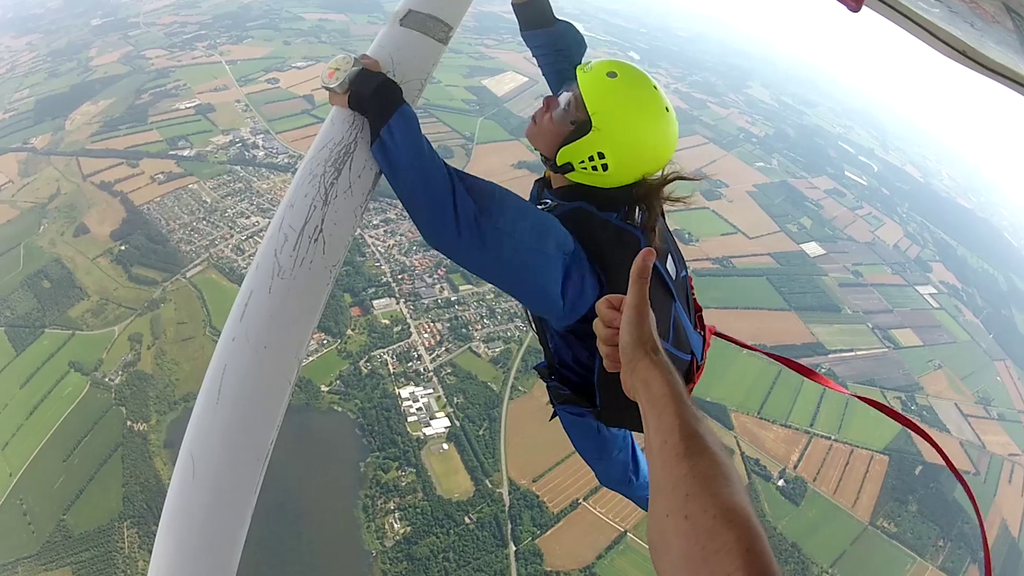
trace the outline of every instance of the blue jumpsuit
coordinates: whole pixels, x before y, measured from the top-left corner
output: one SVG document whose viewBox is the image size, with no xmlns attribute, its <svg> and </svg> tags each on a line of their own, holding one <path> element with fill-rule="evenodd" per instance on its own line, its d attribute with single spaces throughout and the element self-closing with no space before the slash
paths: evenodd
<svg viewBox="0 0 1024 576">
<path fill-rule="evenodd" d="M 350 106 L 370 119 L 373 156 L 426 242 L 457 264 L 515 298 L 550 327 L 549 341 L 559 369 L 559 384 L 574 393 L 593 395 L 595 367 L 600 363 L 594 333 L 588 329 L 595 303 L 602 294 L 602 281 L 580 245 L 555 217 L 501 186 L 468 174 L 445 163 L 422 134 L 418 119 L 411 106 L 399 101 L 387 108 L 388 97 L 381 97 L 379 83 L 360 89 L 354 81 Z M 555 412 L 578 454 L 587 462 L 602 485 L 625 496 L 646 511 L 649 495 L 647 461 L 629 430 L 608 427 L 595 418 L 592 410 L 573 405 L 555 404 Z M 535 0 L 514 5 L 524 40 L 537 61 L 552 93 L 575 81 L 575 69 L 581 62 L 587 47 L 582 35 L 571 23 L 555 19 L 546 0 Z M 546 182 L 542 180 L 535 185 L 533 199 L 544 192 Z"/>
</svg>

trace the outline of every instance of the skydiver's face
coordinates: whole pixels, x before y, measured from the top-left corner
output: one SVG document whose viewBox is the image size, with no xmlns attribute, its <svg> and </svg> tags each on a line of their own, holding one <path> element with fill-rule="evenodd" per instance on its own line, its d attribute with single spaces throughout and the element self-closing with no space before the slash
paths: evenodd
<svg viewBox="0 0 1024 576">
<path fill-rule="evenodd" d="M 562 91 L 557 95 L 548 96 L 543 99 L 541 107 L 533 114 L 525 132 L 525 136 L 532 146 L 542 155 L 547 158 L 554 159 L 562 144 L 580 121 L 586 119 L 586 112 L 582 99 L 577 89 L 573 87 Z"/>
</svg>

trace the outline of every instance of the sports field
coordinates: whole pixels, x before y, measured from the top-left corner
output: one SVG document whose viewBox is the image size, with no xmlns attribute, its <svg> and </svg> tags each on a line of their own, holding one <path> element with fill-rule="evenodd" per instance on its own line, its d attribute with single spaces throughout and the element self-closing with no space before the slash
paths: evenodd
<svg viewBox="0 0 1024 576">
<path fill-rule="evenodd" d="M 720 403 L 726 406 L 746 413 L 755 414 L 759 411 L 775 377 L 782 370 L 779 366 L 725 342 L 717 342 L 711 349 L 707 360 L 704 374 L 694 391 L 697 396 Z"/>
<path fill-rule="evenodd" d="M 733 308 L 763 310 L 789 310 L 788 306 L 783 298 L 764 277 L 693 277 L 697 297 L 704 308 Z"/>
<path fill-rule="evenodd" d="M 600 576 L 655 576 L 656 574 L 648 549 L 628 537 L 623 540 L 610 552 L 597 562 L 595 569 Z"/>
<path fill-rule="evenodd" d="M 698 209 L 667 212 L 666 216 L 671 229 L 683 229 L 699 239 L 737 233 L 735 228 L 715 212 L 705 208 Z"/>
<path fill-rule="evenodd" d="M 503 376 L 501 372 L 491 364 L 474 353 L 470 350 L 466 350 L 454 358 L 455 363 L 464 369 L 470 371 L 481 380 L 491 383 L 494 387 L 501 387 L 503 383 Z"/>
<path fill-rule="evenodd" d="M 931 306 L 914 288 L 906 286 L 885 286 L 879 285 L 872 288 L 894 309 L 898 310 L 903 309 L 931 309 Z"/>
<path fill-rule="evenodd" d="M 216 270 L 212 268 L 208 268 L 190 278 L 201 291 L 209 311 L 212 326 L 218 330 L 223 328 L 239 289 Z"/>
<path fill-rule="evenodd" d="M 759 414 L 761 418 L 779 422 L 787 421 L 802 388 L 803 378 L 789 370 L 782 370 L 777 377 L 769 395 Z"/>
<path fill-rule="evenodd" d="M 868 326 L 852 324 L 830 325 L 812 324 L 808 326 L 821 343 L 831 350 L 850 349 L 856 350 L 863 349 L 881 348 L 885 347 Z"/>
<path fill-rule="evenodd" d="M 440 440 L 429 442 L 420 453 L 433 481 L 437 492 L 446 498 L 457 500 L 464 500 L 470 498 L 474 491 L 474 485 L 465 468 L 456 447 Z"/>
<path fill-rule="evenodd" d="M 337 349 L 332 349 L 324 353 L 311 362 L 303 366 L 300 371 L 300 375 L 304 376 L 310 379 L 318 385 L 329 385 L 333 380 L 337 373 L 347 367 L 349 362 L 339 357 Z"/>
<path fill-rule="evenodd" d="M 873 576 L 905 576 L 917 560 L 914 556 L 872 528 L 867 528 L 859 535 L 852 545 L 835 564 L 834 569 L 840 576 L 858 576 L 864 574 L 869 574 Z"/>
</svg>

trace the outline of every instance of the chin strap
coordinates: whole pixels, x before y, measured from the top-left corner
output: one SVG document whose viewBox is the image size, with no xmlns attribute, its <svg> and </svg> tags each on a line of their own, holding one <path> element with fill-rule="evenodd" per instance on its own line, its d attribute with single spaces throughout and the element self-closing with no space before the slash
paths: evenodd
<svg viewBox="0 0 1024 576">
<path fill-rule="evenodd" d="M 559 166 L 556 161 L 542 154 L 539 154 L 541 158 L 542 163 L 547 171 L 553 174 L 557 174 L 564 175 L 573 172 L 574 170 L 572 163 L 566 163 Z"/>
</svg>

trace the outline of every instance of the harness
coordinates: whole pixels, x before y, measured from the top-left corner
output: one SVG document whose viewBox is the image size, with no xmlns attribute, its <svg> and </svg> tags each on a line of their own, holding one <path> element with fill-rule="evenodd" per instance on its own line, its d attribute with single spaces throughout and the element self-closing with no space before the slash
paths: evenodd
<svg viewBox="0 0 1024 576">
<path fill-rule="evenodd" d="M 602 294 L 626 294 L 632 261 L 643 247 L 654 246 L 657 257 L 651 280 L 650 298 L 661 343 L 668 357 L 691 392 L 700 380 L 713 337 L 717 337 L 743 349 L 766 357 L 803 377 L 828 389 L 854 398 L 886 416 L 922 439 L 936 451 L 967 495 L 978 521 L 983 547 L 985 574 L 992 575 L 992 561 L 983 514 L 973 491 L 950 457 L 930 433 L 913 420 L 881 401 L 853 393 L 824 375 L 796 361 L 758 348 L 706 324 L 685 260 L 666 223 L 663 213 L 657 215 L 657 235 L 653 243 L 642 231 L 649 214 L 631 202 L 632 192 L 629 188 L 605 190 L 576 185 L 552 190 L 544 178 L 534 188 L 539 191 L 533 200 L 537 206 L 555 216 L 583 248 L 602 283 Z M 551 346 L 552 327 L 543 319 L 529 314 L 545 360 L 535 368 L 547 385 L 552 406 L 571 404 L 592 410 L 596 419 L 608 426 L 642 432 L 643 428 L 638 405 L 624 394 L 619 374 L 606 372 L 599 357 L 596 364 L 593 393 L 574 393 L 559 385 L 560 376 L 558 359 Z M 580 320 L 588 325 L 593 318 L 592 314 Z"/>
</svg>

